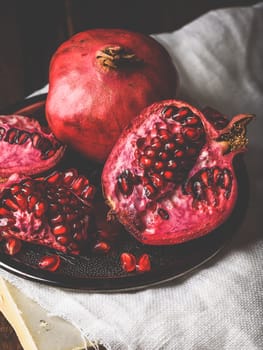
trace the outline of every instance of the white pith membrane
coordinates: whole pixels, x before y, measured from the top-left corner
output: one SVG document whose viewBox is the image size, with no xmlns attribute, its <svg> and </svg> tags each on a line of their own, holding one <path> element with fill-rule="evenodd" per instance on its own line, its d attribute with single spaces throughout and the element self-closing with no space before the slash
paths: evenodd
<svg viewBox="0 0 263 350">
<path fill-rule="evenodd" d="M 45 245 L 63 252 L 68 252 L 74 254 L 78 254 L 88 236 L 88 232 L 90 209 L 94 192 L 94 188 L 84 176 L 79 176 L 74 169 L 70 169 L 64 172 L 55 172 L 45 178 L 29 179 L 25 179 L 18 183 L 13 183 L 1 193 L 0 200 L 0 225 L 1 237 L 5 239 L 13 237 L 22 241 L 38 244 Z"/>
<path fill-rule="evenodd" d="M 39 173 L 49 169 L 57 163 L 62 157 L 66 147 L 60 143 L 51 132 L 41 126 L 37 120 L 25 116 L 15 115 L 0 115 L 0 152 L 1 156 L 0 173 L 1 176 L 7 176 L 16 173 L 30 175 Z"/>
<path fill-rule="evenodd" d="M 227 128 L 217 131 L 198 110 L 184 102 L 165 101 L 161 104 L 155 104 L 146 109 L 123 134 L 117 143 L 106 163 L 102 176 L 104 192 L 109 204 L 114 212 L 130 233 L 144 243 L 151 244 L 175 244 L 199 237 L 210 232 L 224 222 L 233 210 L 237 196 L 237 186 L 232 164 L 233 157 L 245 149 L 238 149 L 223 154 L 225 145 L 221 142 L 216 141 L 220 135 L 226 132 Z M 176 185 L 171 182 L 166 183 L 159 194 L 152 200 L 158 204 L 150 206 L 151 199 L 147 198 L 143 184 L 139 181 L 133 188 L 131 194 L 123 195 L 116 186 L 117 179 L 125 170 L 130 169 L 134 175 L 142 176 L 144 171 L 134 154 L 138 147 L 136 143 L 138 138 L 146 138 L 146 145 L 148 136 L 152 138 L 155 132 L 153 125 L 157 124 L 162 127 L 169 125 L 170 130 L 176 130 L 183 127 L 175 120 L 168 119 L 166 123 L 161 116 L 165 106 L 188 107 L 195 115 L 199 116 L 206 132 L 206 141 L 187 176 L 181 183 Z M 212 180 L 210 175 L 210 182 L 206 185 L 200 181 L 200 174 L 203 169 L 208 174 L 219 169 L 221 180 Z M 198 180 L 202 184 L 200 197 L 194 194 L 191 185 Z M 188 178 L 190 182 L 185 183 Z"/>
</svg>

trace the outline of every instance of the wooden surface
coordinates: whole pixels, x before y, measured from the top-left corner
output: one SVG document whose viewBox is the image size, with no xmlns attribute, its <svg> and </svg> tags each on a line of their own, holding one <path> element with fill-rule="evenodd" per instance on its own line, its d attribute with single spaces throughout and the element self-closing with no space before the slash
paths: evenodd
<svg viewBox="0 0 263 350">
<path fill-rule="evenodd" d="M 0 349 L 3 350 L 23 350 L 12 327 L 10 325 L 5 318 L 1 312 L 0 314 Z"/>
</svg>

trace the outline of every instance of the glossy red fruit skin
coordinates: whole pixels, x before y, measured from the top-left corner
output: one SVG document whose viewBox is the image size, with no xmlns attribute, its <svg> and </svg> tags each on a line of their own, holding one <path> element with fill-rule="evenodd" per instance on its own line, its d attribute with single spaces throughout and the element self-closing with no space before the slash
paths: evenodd
<svg viewBox="0 0 263 350">
<path fill-rule="evenodd" d="M 230 215 L 235 205 L 238 191 L 236 177 L 232 162 L 236 154 L 246 151 L 247 141 L 245 134 L 245 126 L 252 119 L 252 115 L 237 115 L 228 123 L 222 118 L 220 128 L 216 127 L 217 122 L 208 120 L 201 111 L 185 102 L 176 100 L 167 100 L 159 103 L 155 103 L 143 110 L 124 131 L 115 145 L 105 164 L 102 175 L 102 185 L 104 194 L 111 211 L 134 237 L 144 244 L 157 245 L 166 245 L 182 243 L 202 236 L 209 233 L 221 225 Z M 154 137 L 154 130 L 153 125 L 163 126 L 163 120 L 171 118 L 165 107 L 172 106 L 179 108 L 187 108 L 200 119 L 200 124 L 205 132 L 205 138 L 201 148 L 185 177 L 178 180 L 176 184 L 169 180 L 164 187 L 159 190 L 154 183 L 147 183 L 144 173 L 148 171 L 148 177 L 152 176 L 147 167 L 143 167 L 138 160 L 138 147 L 142 148 L 142 140 L 147 140 L 146 134 Z M 180 124 L 180 113 L 172 122 L 174 128 L 184 129 L 184 121 Z M 189 137 L 196 138 L 196 132 L 190 126 L 186 133 L 185 140 Z M 181 146 L 181 139 L 178 138 L 178 150 Z M 228 124 L 222 128 L 223 123 Z"/>
<path fill-rule="evenodd" d="M 75 35 L 59 47 L 52 57 L 49 73 L 49 90 L 46 103 L 46 115 L 50 127 L 58 139 L 74 148 L 91 159 L 101 162 L 105 161 L 109 153 L 124 127 L 128 124 L 130 120 L 146 106 L 156 101 L 169 98 L 174 98 L 177 90 L 178 82 L 178 75 L 175 67 L 165 49 L 154 39 L 145 35 L 121 29 L 92 29 Z M 104 52 L 108 47 L 118 52 L 108 66 L 108 60 L 101 57 L 100 52 Z M 118 60 L 119 51 L 121 56 L 128 52 L 127 58 Z"/>
<path fill-rule="evenodd" d="M 138 258 L 136 266 L 136 270 L 139 272 L 147 272 L 151 270 L 151 263 L 149 255 L 145 253 L 146 254 L 143 254 Z"/>
</svg>

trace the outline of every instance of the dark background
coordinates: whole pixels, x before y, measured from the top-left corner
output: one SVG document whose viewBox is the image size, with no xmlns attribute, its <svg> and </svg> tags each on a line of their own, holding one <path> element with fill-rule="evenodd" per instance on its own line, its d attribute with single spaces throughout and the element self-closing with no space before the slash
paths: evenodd
<svg viewBox="0 0 263 350">
<path fill-rule="evenodd" d="M 237 1 L 233 0 L 229 1 L 209 0 L 200 1 L 196 0 L 163 0 L 159 1 L 149 0 L 135 0 L 131 1 L 125 0 L 41 0 L 0 0 L 0 109 L 22 100 L 29 94 L 45 85 L 48 81 L 48 69 L 50 58 L 56 49 L 62 42 L 75 33 L 86 29 L 98 27 L 120 27 L 141 32 L 148 34 L 171 31 L 175 30 L 210 10 L 218 8 L 237 6 L 248 6 L 262 1 Z M 0 350 L 22 350 L 12 329 L 0 313 Z"/>
<path fill-rule="evenodd" d="M 131 1 L 125 0 L 44 0 L 0 0 L 0 109 L 19 101 L 36 89 L 41 88 L 48 80 L 48 68 L 50 59 L 59 44 L 76 32 L 95 27 L 120 27 L 149 34 L 175 30 L 204 13 L 212 9 L 223 7 L 250 5 L 261 1 L 230 1 L 208 0 L 203 1 L 193 0 L 163 0 L 159 1 L 149 0 L 135 0 Z"/>
</svg>

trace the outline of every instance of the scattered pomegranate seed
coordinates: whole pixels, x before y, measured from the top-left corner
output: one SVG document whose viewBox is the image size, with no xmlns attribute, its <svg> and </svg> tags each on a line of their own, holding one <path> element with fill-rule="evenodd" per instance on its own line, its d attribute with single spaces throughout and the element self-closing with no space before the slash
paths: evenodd
<svg viewBox="0 0 263 350">
<path fill-rule="evenodd" d="M 144 254 L 140 256 L 136 265 L 136 270 L 140 272 L 146 272 L 151 270 L 151 263 L 149 255 L 145 253 L 146 254 Z"/>
<path fill-rule="evenodd" d="M 96 253 L 105 253 L 105 254 L 109 252 L 111 248 L 111 247 L 108 243 L 104 241 L 99 241 L 101 242 L 98 242 L 94 245 L 93 250 Z"/>
<path fill-rule="evenodd" d="M 59 268 L 61 261 L 60 257 L 59 256 L 54 254 L 55 255 L 44 256 L 39 260 L 38 264 L 41 269 L 46 270 L 53 272 L 57 270 Z"/>
<path fill-rule="evenodd" d="M 120 257 L 121 265 L 124 271 L 129 272 L 131 272 L 135 270 L 136 268 L 136 259 L 134 255 L 133 254 L 124 252 L 125 253 L 122 253 Z"/>
<path fill-rule="evenodd" d="M 5 252 L 10 255 L 14 255 L 18 253 L 21 250 L 22 244 L 20 240 L 12 237 L 11 237 L 7 239 L 6 238 L 5 248 Z"/>
</svg>

